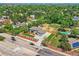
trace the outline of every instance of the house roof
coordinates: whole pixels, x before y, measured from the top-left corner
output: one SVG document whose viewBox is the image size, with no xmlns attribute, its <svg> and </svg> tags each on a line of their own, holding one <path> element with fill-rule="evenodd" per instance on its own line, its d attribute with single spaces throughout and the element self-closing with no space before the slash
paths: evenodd
<svg viewBox="0 0 79 59">
<path fill-rule="evenodd" d="M 30 29 L 30 30 L 35 31 L 40 34 L 41 34 L 41 35 L 45 33 L 46 32 L 42 30 L 42 27 L 33 27 L 31 28 Z"/>
<path fill-rule="evenodd" d="M 79 20 L 79 17 L 75 16 L 74 16 L 73 20 L 75 20 L 75 21 Z"/>
<path fill-rule="evenodd" d="M 43 29 L 40 27 L 33 27 L 29 29 L 34 30 L 38 30 L 38 31 Z"/>
<path fill-rule="evenodd" d="M 6 20 L 4 19 L 0 19 L 0 22 L 4 22 Z"/>
</svg>

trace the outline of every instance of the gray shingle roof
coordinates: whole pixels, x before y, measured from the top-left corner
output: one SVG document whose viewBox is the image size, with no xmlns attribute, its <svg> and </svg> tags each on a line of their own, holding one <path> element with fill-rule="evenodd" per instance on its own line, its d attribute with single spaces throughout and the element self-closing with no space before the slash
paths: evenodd
<svg viewBox="0 0 79 59">
<path fill-rule="evenodd" d="M 75 20 L 75 21 L 79 20 L 79 17 L 75 16 L 74 16 L 73 20 Z"/>
<path fill-rule="evenodd" d="M 29 29 L 32 31 L 34 31 L 41 35 L 45 33 L 46 32 L 42 30 L 42 27 L 33 27 Z"/>
</svg>

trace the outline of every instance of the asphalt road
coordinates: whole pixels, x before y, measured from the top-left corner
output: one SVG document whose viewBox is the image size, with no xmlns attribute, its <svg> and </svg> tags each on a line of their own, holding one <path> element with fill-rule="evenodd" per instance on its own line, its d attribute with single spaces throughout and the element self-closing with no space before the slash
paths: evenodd
<svg viewBox="0 0 79 59">
<path fill-rule="evenodd" d="M 0 55 L 11 56 L 33 56 L 37 55 L 44 56 L 64 56 L 48 49 L 42 47 L 42 48 L 43 49 L 38 49 L 36 48 L 41 48 L 41 47 L 34 46 L 30 45 L 28 41 L 26 40 L 20 39 L 22 38 L 15 37 L 16 41 L 14 43 L 11 39 L 12 36 L 5 33 L 0 33 L 0 35 L 5 37 L 6 39 L 4 41 L 0 42 Z"/>
<path fill-rule="evenodd" d="M 44 49 L 40 49 L 38 52 L 40 56 L 65 56 L 60 54 L 59 54 L 55 52 L 48 49 L 42 48 Z"/>
<path fill-rule="evenodd" d="M 35 48 L 30 45 L 25 41 L 19 38 L 18 39 L 17 37 L 15 42 L 11 41 L 11 36 L 6 34 L 0 34 L 1 35 L 5 37 L 6 39 L 4 41 L 0 42 L 0 51 L 2 55 L 5 55 L 10 56 L 8 55 L 13 56 L 33 56 L 38 54 L 38 53 L 34 51 L 36 51 Z"/>
</svg>

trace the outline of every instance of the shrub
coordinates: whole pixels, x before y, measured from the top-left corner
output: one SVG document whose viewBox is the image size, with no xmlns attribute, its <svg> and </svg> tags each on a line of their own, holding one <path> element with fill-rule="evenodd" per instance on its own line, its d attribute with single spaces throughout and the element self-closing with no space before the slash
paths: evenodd
<svg viewBox="0 0 79 59">
<path fill-rule="evenodd" d="M 0 29 L 0 33 L 7 32 L 3 29 Z"/>
<path fill-rule="evenodd" d="M 79 29 L 73 29 L 72 32 L 72 34 L 77 35 L 79 35 Z"/>
<path fill-rule="evenodd" d="M 5 38 L 1 36 L 0 37 L 0 41 L 3 41 Z"/>
</svg>

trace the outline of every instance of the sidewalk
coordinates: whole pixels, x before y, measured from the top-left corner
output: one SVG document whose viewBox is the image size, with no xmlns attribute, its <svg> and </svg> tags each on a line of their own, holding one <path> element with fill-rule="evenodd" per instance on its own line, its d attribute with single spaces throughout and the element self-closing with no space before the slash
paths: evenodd
<svg viewBox="0 0 79 59">
<path fill-rule="evenodd" d="M 60 54 L 67 56 L 72 56 L 70 55 L 65 53 L 54 49 L 50 46 L 48 47 L 43 46 L 39 46 L 39 47 L 48 49 L 57 53 Z M 16 36 L 17 37 L 29 42 L 31 42 L 35 44 L 37 43 L 35 42 L 22 37 Z M 4 33 L 6 36 L 8 35 Z"/>
<path fill-rule="evenodd" d="M 55 52 L 62 55 L 67 56 L 72 56 L 63 52 L 58 51 L 51 48 L 45 47 L 43 48 L 45 48 Z"/>
<path fill-rule="evenodd" d="M 33 39 L 33 38 L 22 36 L 20 35 L 16 35 L 19 37 L 30 40 L 36 42 L 38 41 L 34 40 Z"/>
<path fill-rule="evenodd" d="M 42 46 L 42 48 L 45 48 L 51 50 L 53 53 L 53 51 L 59 54 L 61 54 L 65 56 L 72 56 L 63 52 L 58 51 L 54 49 Z M 26 40 L 35 44 L 36 44 L 36 42 L 28 40 L 28 39 L 23 38 L 19 37 L 20 38 Z M 17 35 L 17 37 L 18 37 L 18 36 Z"/>
</svg>

